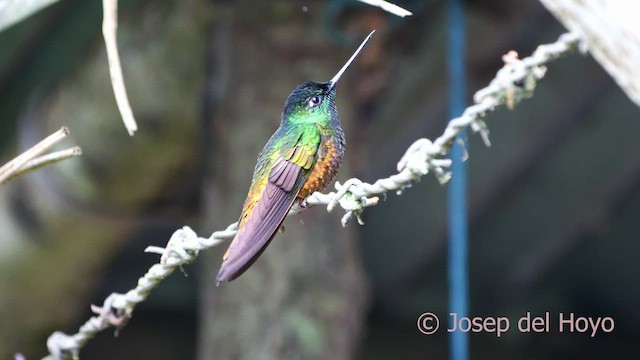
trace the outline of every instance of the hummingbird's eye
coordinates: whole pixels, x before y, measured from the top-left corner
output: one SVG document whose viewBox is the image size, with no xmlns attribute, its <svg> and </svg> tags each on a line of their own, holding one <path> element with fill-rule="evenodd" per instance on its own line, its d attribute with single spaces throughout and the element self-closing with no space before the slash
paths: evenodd
<svg viewBox="0 0 640 360">
<path fill-rule="evenodd" d="M 322 97 L 320 96 L 314 96 L 310 98 L 308 102 L 308 106 L 311 108 L 316 106 L 322 101 Z"/>
</svg>

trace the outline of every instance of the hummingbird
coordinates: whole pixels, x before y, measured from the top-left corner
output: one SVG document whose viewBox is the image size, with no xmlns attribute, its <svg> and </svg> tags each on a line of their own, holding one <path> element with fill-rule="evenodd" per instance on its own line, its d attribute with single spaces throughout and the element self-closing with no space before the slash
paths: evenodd
<svg viewBox="0 0 640 360">
<path fill-rule="evenodd" d="M 375 29 L 367 37 L 335 76 L 329 82 L 306 82 L 296 87 L 289 95 L 285 103 L 279 127 L 266 144 L 260 153 L 254 170 L 252 182 L 238 222 L 238 231 L 224 255 L 222 264 L 217 276 L 217 283 L 234 280 L 242 274 L 255 262 L 272 240 L 292 207 L 297 202 L 302 205 L 307 197 L 314 192 L 322 190 L 333 181 L 341 164 L 345 149 L 345 139 L 335 103 L 337 82 L 373 35 Z"/>
</svg>

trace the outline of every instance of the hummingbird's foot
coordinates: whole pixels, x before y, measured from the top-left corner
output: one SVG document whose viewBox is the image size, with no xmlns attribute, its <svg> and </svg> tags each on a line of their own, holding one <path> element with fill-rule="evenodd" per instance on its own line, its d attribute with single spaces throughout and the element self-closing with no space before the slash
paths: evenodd
<svg viewBox="0 0 640 360">
<path fill-rule="evenodd" d="M 278 230 L 279 233 L 284 233 L 285 231 L 285 226 L 283 225 L 281 225 Z"/>
</svg>

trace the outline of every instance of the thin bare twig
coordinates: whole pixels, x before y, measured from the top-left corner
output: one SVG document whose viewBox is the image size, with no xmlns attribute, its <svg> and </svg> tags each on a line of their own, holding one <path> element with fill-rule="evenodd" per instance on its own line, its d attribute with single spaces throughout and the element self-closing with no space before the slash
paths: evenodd
<svg viewBox="0 0 640 360">
<path fill-rule="evenodd" d="M 80 147 L 76 146 L 68 149 L 58 151 L 30 160 L 26 163 L 16 172 L 12 174 L 2 182 L 0 184 L 5 183 L 12 180 L 13 178 L 21 176 L 29 172 L 34 171 L 40 168 L 52 165 L 61 161 L 71 158 L 79 156 L 83 153 Z"/>
<path fill-rule="evenodd" d="M 401 17 L 404 17 L 413 15 L 411 12 L 401 7 L 389 2 L 382 0 L 358 0 L 358 1 L 374 6 L 378 7 L 388 12 Z"/>
<path fill-rule="evenodd" d="M 488 145 L 488 129 L 482 119 L 486 113 L 492 111 L 498 106 L 508 104 L 513 105 L 532 94 L 536 84 L 545 74 L 544 64 L 578 48 L 579 38 L 574 33 L 562 34 L 556 43 L 539 46 L 532 56 L 522 59 L 511 53 L 504 58 L 505 66 L 499 70 L 494 80 L 486 87 L 475 94 L 474 99 L 476 104 L 466 109 L 462 116 L 451 120 L 442 135 L 433 142 L 427 139 L 420 139 L 410 146 L 398 163 L 398 173 L 370 184 L 352 178 L 343 184 L 336 183 L 336 191 L 328 194 L 314 193 L 306 201 L 307 205 L 326 205 L 329 211 L 338 204 L 347 212 L 343 220 L 343 225 L 353 216 L 358 217 L 364 208 L 377 204 L 377 195 L 392 191 L 400 192 L 431 171 L 444 184 L 451 176 L 447 169 L 452 160 L 440 157 L 447 154 L 458 133 L 468 126 L 479 133 Z M 122 328 L 131 317 L 136 306 L 147 298 L 152 290 L 165 278 L 178 268 L 195 261 L 200 251 L 210 248 L 234 237 L 237 231 L 237 223 L 233 223 L 224 230 L 215 232 L 208 238 L 201 238 L 187 226 L 175 231 L 165 247 L 148 247 L 145 251 L 162 255 L 159 263 L 155 264 L 139 279 L 136 287 L 124 294 L 113 293 L 106 298 L 102 306 L 91 306 L 96 316 L 90 318 L 73 336 L 56 331 L 49 337 L 47 344 L 50 354 L 44 360 L 55 360 L 70 356 L 78 356 L 80 349 L 99 332 L 111 327 Z M 295 214 L 303 209 L 295 208 L 288 215 Z"/>
<path fill-rule="evenodd" d="M 69 158 L 81 155 L 82 151 L 79 147 L 75 147 L 68 149 L 54 152 L 46 155 L 40 156 L 42 154 L 66 137 L 69 133 L 68 128 L 64 127 L 49 136 L 34 146 L 7 163 L 0 168 L 0 184 L 4 184 L 14 178 L 42 167 L 50 165 Z"/>
<path fill-rule="evenodd" d="M 124 82 L 120 58 L 117 46 L 117 8 L 118 4 L 117 0 L 103 0 L 103 24 L 102 29 L 105 42 L 109 66 L 111 81 L 118 108 L 125 126 L 131 137 L 138 128 L 129 102 Z"/>
</svg>

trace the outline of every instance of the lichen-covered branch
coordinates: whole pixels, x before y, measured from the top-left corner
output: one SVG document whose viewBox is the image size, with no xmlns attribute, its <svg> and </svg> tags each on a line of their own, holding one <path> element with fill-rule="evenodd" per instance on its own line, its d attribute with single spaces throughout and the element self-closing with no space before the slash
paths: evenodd
<svg viewBox="0 0 640 360">
<path fill-rule="evenodd" d="M 581 37 L 583 44 L 589 52 L 614 79 L 633 102 L 640 106 L 640 42 L 640 23 L 637 17 L 640 7 L 640 3 L 636 1 L 560 0 L 540 0 L 543 4 L 564 26 Z"/>
<path fill-rule="evenodd" d="M 59 0 L 0 0 L 0 32 L 21 21 L 54 3 Z"/>
<path fill-rule="evenodd" d="M 82 151 L 79 147 L 74 147 L 64 150 L 58 151 L 44 155 L 41 155 L 58 143 L 69 134 L 69 130 L 65 126 L 40 142 L 4 165 L 0 169 L 0 184 L 6 183 L 16 177 L 42 167 L 50 165 L 69 158 L 81 155 Z"/>
<path fill-rule="evenodd" d="M 353 215 L 358 218 L 364 208 L 378 204 L 377 196 L 390 191 L 400 192 L 431 171 L 441 183 L 446 183 L 451 175 L 448 171 L 451 160 L 443 157 L 448 153 L 458 133 L 468 126 L 480 135 L 489 146 L 487 125 L 482 120 L 486 113 L 502 105 L 512 107 L 521 100 L 531 96 L 537 83 L 545 74 L 544 64 L 578 48 L 579 38 L 574 33 L 562 34 L 557 42 L 539 46 L 530 57 L 519 59 L 514 51 L 504 56 L 505 66 L 499 70 L 494 80 L 486 87 L 477 92 L 474 97 L 475 104 L 466 109 L 460 117 L 451 120 L 442 135 L 435 140 L 420 139 L 410 146 L 398 163 L 397 173 L 370 184 L 357 179 L 351 179 L 342 184 L 336 182 L 336 191 L 326 194 L 314 193 L 306 201 L 306 206 L 326 204 L 329 211 L 339 205 L 347 212 L 342 221 L 344 226 Z M 201 238 L 187 226 L 174 232 L 165 248 L 149 247 L 145 251 L 162 255 L 159 263 L 154 265 L 140 278 L 136 287 L 124 294 L 112 293 L 100 307 L 91 306 L 96 315 L 91 318 L 72 336 L 57 331 L 49 337 L 47 344 L 50 355 L 44 359 L 51 360 L 77 356 L 81 348 L 97 333 L 111 327 L 119 328 L 126 325 L 137 305 L 146 299 L 153 288 L 178 268 L 195 260 L 200 251 L 213 247 L 236 235 L 238 224 L 233 223 L 224 230 L 215 232 L 208 238 Z M 295 214 L 304 208 L 296 207 L 289 214 Z"/>
</svg>

